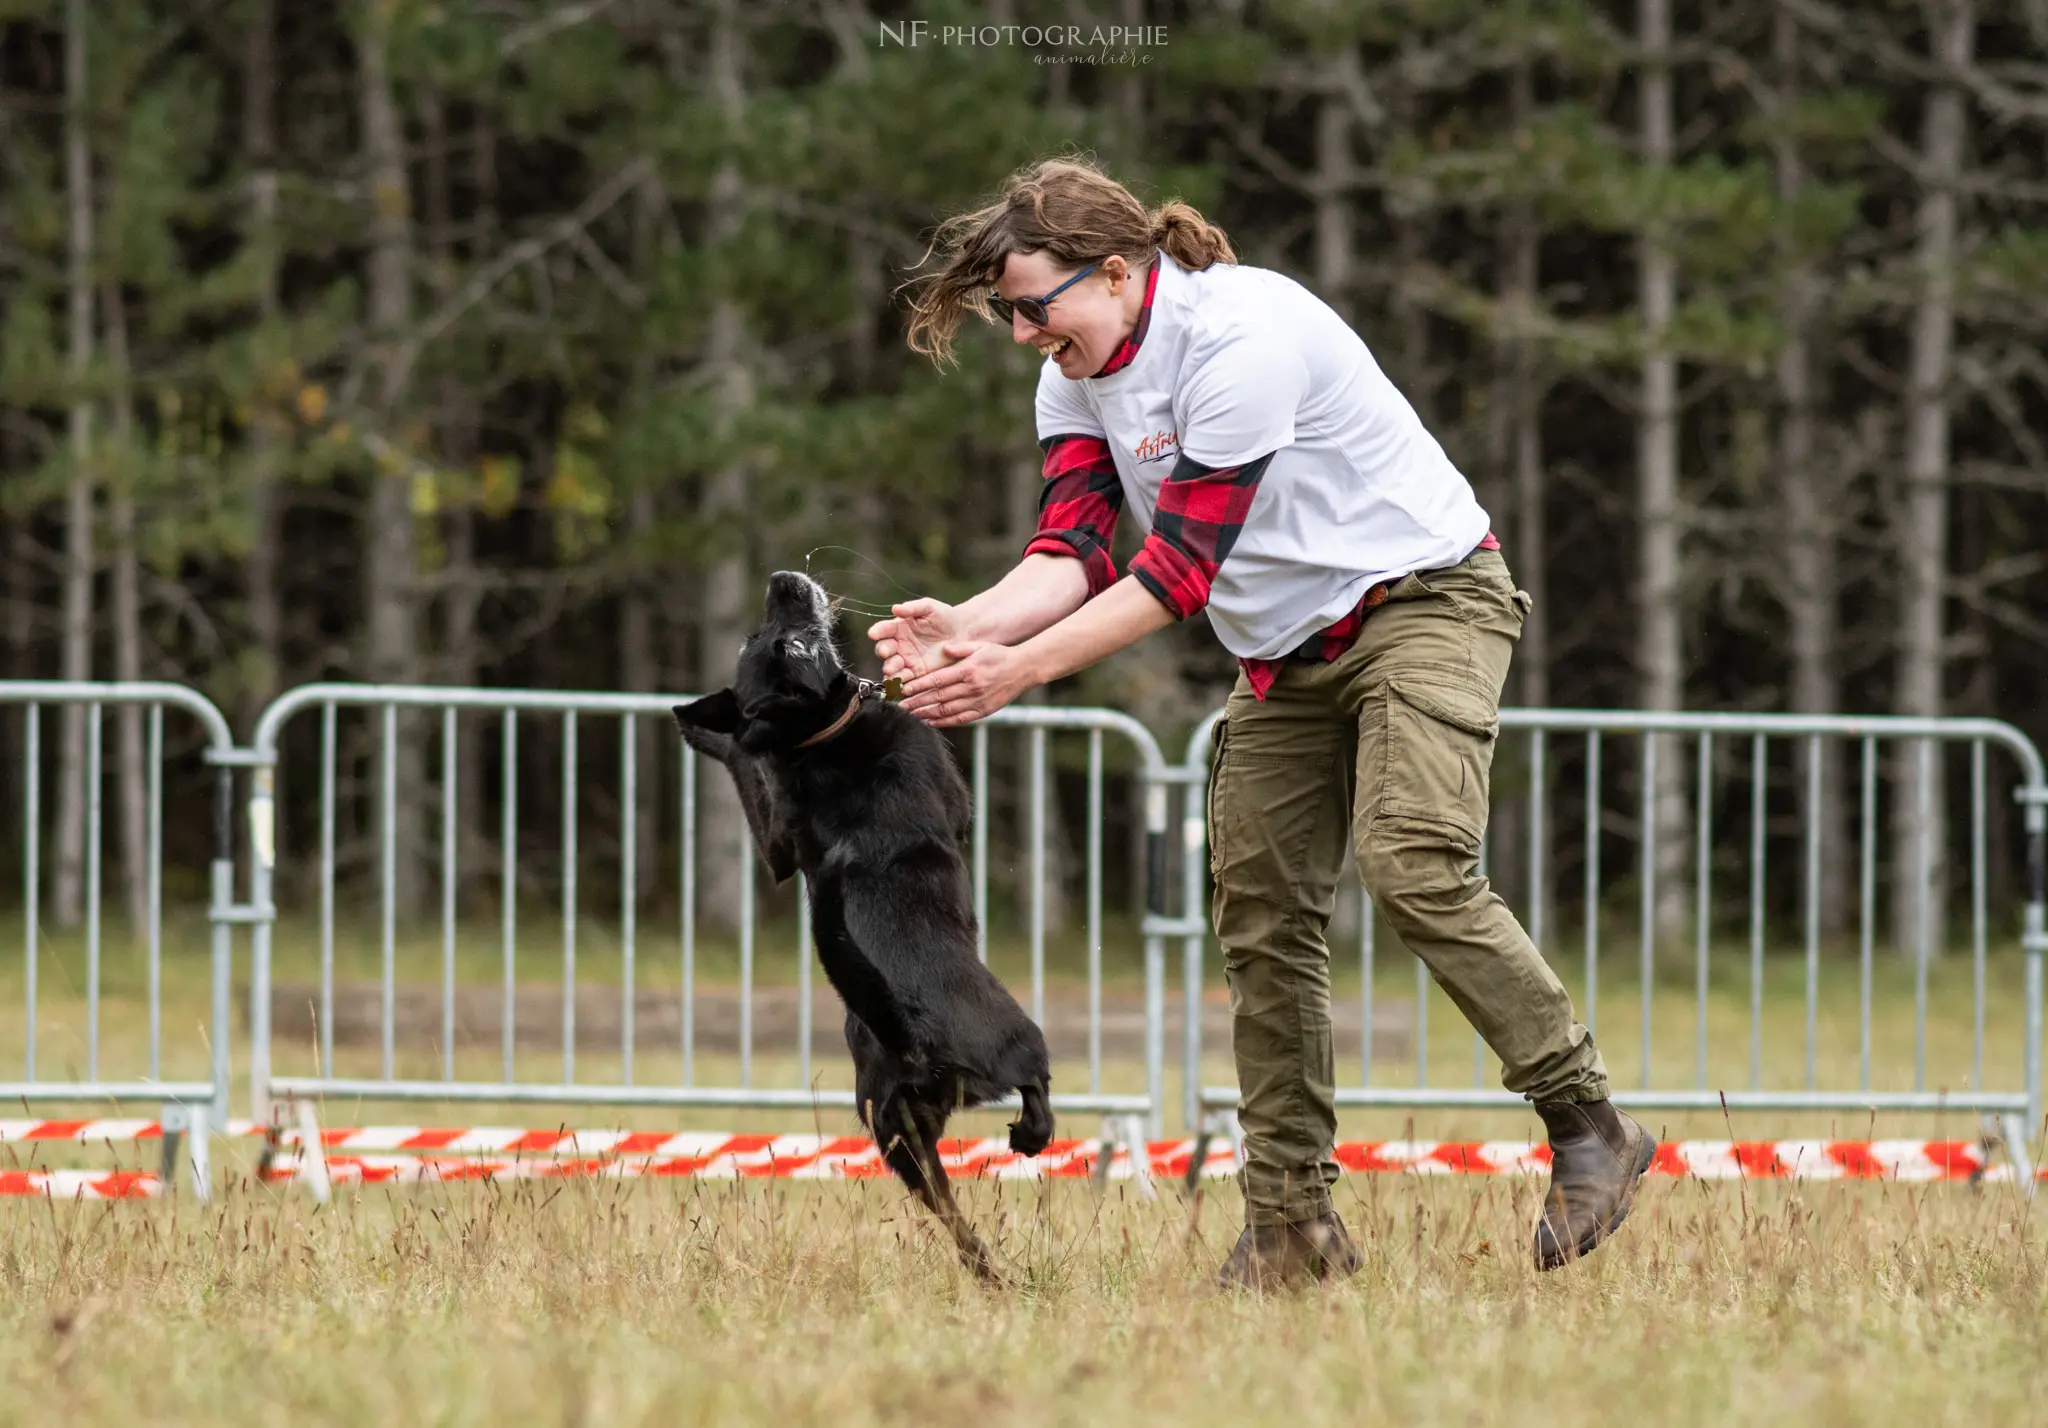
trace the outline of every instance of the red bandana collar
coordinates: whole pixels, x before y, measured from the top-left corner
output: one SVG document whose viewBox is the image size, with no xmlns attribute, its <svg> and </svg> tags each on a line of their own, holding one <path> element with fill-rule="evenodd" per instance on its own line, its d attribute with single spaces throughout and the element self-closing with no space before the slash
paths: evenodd
<svg viewBox="0 0 2048 1428">
<path fill-rule="evenodd" d="M 1160 261 L 1155 257 L 1151 265 L 1140 315 L 1132 332 L 1105 365 L 1091 376 L 1098 378 L 1110 376 L 1128 366 L 1135 358 L 1146 335 L 1161 267 Z"/>
</svg>

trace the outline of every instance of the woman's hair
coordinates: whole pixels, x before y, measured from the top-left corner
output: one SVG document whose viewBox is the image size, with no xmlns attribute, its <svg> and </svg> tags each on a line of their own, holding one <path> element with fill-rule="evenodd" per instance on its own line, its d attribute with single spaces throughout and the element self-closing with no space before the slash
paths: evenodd
<svg viewBox="0 0 2048 1428">
<path fill-rule="evenodd" d="M 1016 171 L 1004 182 L 999 199 L 988 206 L 944 220 L 919 266 L 937 264 L 905 285 L 912 290 L 908 345 L 943 365 L 951 361 L 953 338 L 965 313 L 989 317 L 988 299 L 1011 253 L 1047 252 L 1062 268 L 1078 268 L 1113 255 L 1122 255 L 1136 270 L 1163 249 L 1183 268 L 1194 271 L 1237 260 L 1226 234 L 1188 204 L 1174 199 L 1149 212 L 1129 190 L 1084 159 L 1047 159 Z"/>
</svg>

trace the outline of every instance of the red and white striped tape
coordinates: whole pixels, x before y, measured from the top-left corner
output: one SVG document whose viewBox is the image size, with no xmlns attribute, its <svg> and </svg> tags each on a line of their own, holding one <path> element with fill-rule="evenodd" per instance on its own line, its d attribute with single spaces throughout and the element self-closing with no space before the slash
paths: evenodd
<svg viewBox="0 0 2048 1428">
<path fill-rule="evenodd" d="M 137 1119 L 59 1120 L 0 1120 L 0 1143 L 33 1142 L 59 1142 L 94 1143 L 161 1138 L 162 1130 L 158 1121 Z M 231 1127 L 231 1132 L 250 1123 L 236 1122 Z"/>
<path fill-rule="evenodd" d="M 737 1135 L 719 1132 L 584 1131 L 386 1126 L 323 1129 L 320 1138 L 336 1183 L 391 1183 L 498 1178 L 644 1177 L 858 1179 L 885 1177 L 888 1170 L 873 1142 L 861 1136 Z M 1912 1140 L 1852 1141 L 1794 1140 L 1753 1142 L 1691 1141 L 1661 1146 L 1651 1173 L 1701 1179 L 1879 1180 L 1913 1182 L 2011 1178 L 2010 1166 L 1986 1166 L 1984 1149 L 1975 1142 Z M 1353 1173 L 1514 1175 L 1547 1173 L 1550 1149 L 1531 1142 L 1341 1142 L 1334 1150 L 1340 1166 Z M 963 1178 L 1081 1178 L 1093 1174 L 1102 1146 L 1097 1140 L 1057 1141 L 1038 1157 L 1017 1157 L 1002 1139 L 944 1141 L 939 1149 L 949 1174 Z M 147 1197 L 161 1188 L 153 1173 L 70 1170 L 0 1171 L 0 1194 L 95 1199 Z M 151 1120 L 0 1121 L 0 1142 L 93 1143 L 160 1138 L 162 1128 Z M 1147 1146 L 1150 1172 L 1159 1177 L 1184 1177 L 1197 1148 L 1194 1140 L 1168 1140 Z M 1199 1171 L 1204 1178 L 1228 1175 L 1236 1168 L 1228 1143 L 1211 1140 Z M 296 1153 L 275 1157 L 266 1172 L 272 1181 L 290 1180 L 300 1169 Z M 1106 1173 L 1120 1180 L 1134 1173 L 1127 1153 L 1119 1151 Z M 233 1136 L 262 1135 L 265 1127 L 239 1120 L 226 1128 Z M 286 1128 L 279 1139 L 287 1148 L 299 1145 L 298 1131 Z"/>
<path fill-rule="evenodd" d="M 528 1132 L 483 1128 L 455 1130 L 387 1127 L 321 1132 L 330 1167 L 343 1183 L 483 1178 L 641 1177 L 859 1179 L 889 1174 L 879 1152 L 866 1137 Z M 1975 1142 L 1908 1140 L 1853 1142 L 1808 1140 L 1765 1142 L 1680 1142 L 1660 1147 L 1651 1173 L 1701 1179 L 1884 1180 L 1910 1182 L 2010 1178 L 2008 1166 L 1986 1167 L 1984 1150 Z M 1530 1142 L 1393 1142 L 1340 1142 L 1334 1157 L 1352 1173 L 1470 1174 L 1495 1175 L 1548 1173 L 1549 1146 Z M 1100 1141 L 1057 1141 L 1038 1157 L 1018 1157 L 1002 1139 L 943 1141 L 939 1150 L 949 1174 L 965 1178 L 1079 1178 L 1094 1173 Z M 1192 1139 L 1152 1142 L 1146 1149 L 1154 1176 L 1185 1176 L 1197 1146 Z M 1228 1176 L 1235 1168 L 1231 1147 L 1218 1138 L 1208 1145 L 1201 1168 L 1203 1177 Z M 1107 1170 L 1111 1178 L 1128 1178 L 1134 1169 L 1121 1151 Z M 273 1178 L 290 1178 L 298 1161 L 282 1155 L 272 1165 Z"/>
<path fill-rule="evenodd" d="M 77 1200 L 93 1201 L 150 1198 L 161 1194 L 162 1182 L 156 1174 L 141 1172 L 90 1170 L 0 1170 L 0 1197 L 30 1196 L 64 1201 Z"/>
</svg>

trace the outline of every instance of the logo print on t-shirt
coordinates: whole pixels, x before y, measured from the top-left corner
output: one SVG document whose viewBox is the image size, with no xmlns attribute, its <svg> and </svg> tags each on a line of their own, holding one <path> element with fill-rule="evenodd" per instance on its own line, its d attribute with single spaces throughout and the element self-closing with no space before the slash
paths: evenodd
<svg viewBox="0 0 2048 1428">
<path fill-rule="evenodd" d="M 1140 441 L 1134 449 L 1134 456 L 1138 464 L 1145 464 L 1178 456 L 1178 431 L 1161 431 Z"/>
</svg>

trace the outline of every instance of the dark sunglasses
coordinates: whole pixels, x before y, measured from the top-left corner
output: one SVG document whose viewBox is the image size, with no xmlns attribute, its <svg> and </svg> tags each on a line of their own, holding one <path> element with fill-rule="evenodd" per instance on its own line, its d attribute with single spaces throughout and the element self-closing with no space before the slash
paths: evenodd
<svg viewBox="0 0 2048 1428">
<path fill-rule="evenodd" d="M 1021 297 L 1010 299 L 997 295 L 991 295 L 989 302 L 991 310 L 1005 325 L 1013 321 L 1013 314 L 1022 314 L 1026 321 L 1034 326 L 1043 327 L 1049 322 L 1049 306 L 1061 293 L 1095 271 L 1100 263 L 1092 263 L 1042 297 Z"/>
</svg>

